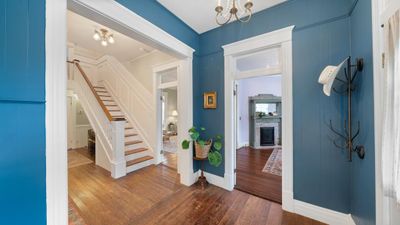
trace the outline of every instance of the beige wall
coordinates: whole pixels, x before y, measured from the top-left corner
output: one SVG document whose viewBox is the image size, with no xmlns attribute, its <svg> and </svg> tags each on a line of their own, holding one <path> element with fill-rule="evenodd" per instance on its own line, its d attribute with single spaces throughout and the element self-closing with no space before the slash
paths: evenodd
<svg viewBox="0 0 400 225">
<path fill-rule="evenodd" d="M 153 74 L 152 70 L 154 66 L 160 65 L 175 61 L 176 59 L 173 57 L 159 51 L 154 51 L 146 55 L 137 59 L 123 63 L 123 64 L 134 77 L 147 89 L 152 93 L 153 91 Z"/>
</svg>

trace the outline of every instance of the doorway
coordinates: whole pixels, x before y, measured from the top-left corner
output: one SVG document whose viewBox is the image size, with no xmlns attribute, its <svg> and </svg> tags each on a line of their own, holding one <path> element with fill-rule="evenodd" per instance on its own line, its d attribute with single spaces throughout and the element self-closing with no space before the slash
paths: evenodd
<svg viewBox="0 0 400 225">
<path fill-rule="evenodd" d="M 47 223 L 52 224 L 67 224 L 68 196 L 67 184 L 68 180 L 67 159 L 67 99 L 65 95 L 67 88 L 67 66 L 65 62 L 66 50 L 65 46 L 67 42 L 66 37 L 67 32 L 66 23 L 67 9 L 84 16 L 107 27 L 112 27 L 114 31 L 121 33 L 174 56 L 180 60 L 181 64 L 180 68 L 184 75 L 178 78 L 180 87 L 180 96 L 178 96 L 178 109 L 180 116 L 184 118 L 180 123 L 182 127 L 177 129 L 188 130 L 192 125 L 193 116 L 192 109 L 192 59 L 194 50 L 188 46 L 138 15 L 128 10 L 117 2 L 112 0 L 104 0 L 101 5 L 94 1 L 78 0 L 70 0 L 66 1 L 46 1 L 46 168 L 47 180 L 46 184 L 47 198 Z M 180 175 L 181 184 L 190 185 L 196 181 L 193 173 L 192 148 L 188 151 L 182 152 L 179 158 L 185 170 Z"/>
<path fill-rule="evenodd" d="M 236 85 L 236 110 L 237 120 L 235 128 L 236 138 L 236 183 L 235 188 L 242 191 L 273 201 L 280 203 L 282 202 L 282 90 L 281 75 L 269 75 L 242 79 L 235 81 Z"/>
<path fill-rule="evenodd" d="M 292 110 L 293 106 L 292 102 L 293 98 L 292 93 L 292 33 L 294 26 L 285 28 L 264 34 L 247 39 L 223 46 L 225 59 L 224 91 L 225 95 L 225 180 L 226 189 L 230 190 L 234 189 L 237 180 L 236 171 L 236 163 L 237 159 L 236 155 L 237 139 L 236 131 L 237 121 L 236 109 L 237 105 L 235 94 L 236 92 L 235 88 L 238 80 L 255 77 L 273 75 L 281 75 L 282 99 L 282 150 L 282 189 L 282 208 L 287 211 L 294 212 L 293 186 L 293 114 Z M 254 60 L 264 55 L 264 61 Z"/>
<path fill-rule="evenodd" d="M 178 106 L 178 100 L 179 92 L 178 83 L 179 63 L 175 62 L 153 68 L 154 84 L 155 89 L 154 91 L 156 98 L 157 143 L 157 147 L 156 151 L 159 156 L 157 160 L 160 163 L 179 172 L 178 153 L 178 149 L 179 145 L 178 140 L 178 131 L 180 126 Z"/>
</svg>

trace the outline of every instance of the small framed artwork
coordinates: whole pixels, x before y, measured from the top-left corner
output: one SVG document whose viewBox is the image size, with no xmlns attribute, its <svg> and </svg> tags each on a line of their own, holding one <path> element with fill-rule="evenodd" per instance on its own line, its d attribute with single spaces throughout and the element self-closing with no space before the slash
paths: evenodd
<svg viewBox="0 0 400 225">
<path fill-rule="evenodd" d="M 205 92 L 204 95 L 204 108 L 207 109 L 216 109 L 217 107 L 217 93 L 215 92 Z"/>
</svg>

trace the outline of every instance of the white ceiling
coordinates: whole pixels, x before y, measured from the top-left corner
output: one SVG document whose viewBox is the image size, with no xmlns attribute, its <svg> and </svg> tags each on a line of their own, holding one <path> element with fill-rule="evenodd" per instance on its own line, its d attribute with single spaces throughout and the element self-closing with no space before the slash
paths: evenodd
<svg viewBox="0 0 400 225">
<path fill-rule="evenodd" d="M 146 54 L 154 50 L 154 49 L 131 38 L 119 33 L 88 19 L 70 11 L 68 11 L 68 42 L 73 44 L 79 47 L 87 49 L 97 53 L 96 55 L 100 56 L 108 54 L 114 56 L 122 62 L 125 62 L 136 58 Z M 94 29 L 105 28 L 110 31 L 114 36 L 115 42 L 114 44 L 110 44 L 106 47 L 103 47 L 100 42 L 93 39 Z"/>
<path fill-rule="evenodd" d="M 193 29 L 200 34 L 215 28 L 219 26 L 215 22 L 216 11 L 215 13 L 215 8 L 217 4 L 217 0 L 156 0 L 161 4 L 178 17 L 187 24 Z M 287 0 L 253 0 L 254 5 L 253 8 L 253 12 L 255 13 L 271 7 L 286 1 Z M 244 5 L 246 0 L 238 0 L 240 5 Z M 222 0 L 224 7 L 226 4 L 227 0 Z"/>
</svg>

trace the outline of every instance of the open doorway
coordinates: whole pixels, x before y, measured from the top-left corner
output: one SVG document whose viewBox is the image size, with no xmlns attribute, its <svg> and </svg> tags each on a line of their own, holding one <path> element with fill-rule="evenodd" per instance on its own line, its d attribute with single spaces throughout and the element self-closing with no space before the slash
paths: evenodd
<svg viewBox="0 0 400 225">
<path fill-rule="evenodd" d="M 237 117 L 236 128 L 236 138 L 237 142 L 236 153 L 236 183 L 235 188 L 269 200 L 281 203 L 282 199 L 282 105 L 282 88 L 280 75 L 273 75 L 269 76 L 259 76 L 237 80 L 236 83 L 236 113 Z"/>
<path fill-rule="evenodd" d="M 282 208 L 287 211 L 294 212 L 293 203 L 293 116 L 292 63 L 292 33 L 294 26 L 288 27 L 243 40 L 223 46 L 225 62 L 224 90 L 225 96 L 225 182 L 227 189 L 234 189 L 237 183 L 237 149 L 240 144 L 237 140 L 237 128 L 238 122 L 237 109 L 238 103 L 236 86 L 240 80 L 265 76 L 280 76 L 281 98 L 281 129 L 279 136 L 275 131 L 280 129 L 274 124 L 274 133 L 271 128 L 264 129 L 269 135 L 270 143 L 272 147 L 271 139 L 275 142 L 273 147 L 279 147 L 280 144 L 282 149 L 281 180 L 281 198 L 274 201 L 282 202 Z M 267 114 L 270 110 L 268 104 L 260 105 L 260 110 Z M 266 165 L 263 161 L 257 172 L 262 173 L 262 171 Z M 278 111 L 279 106 L 271 106 L 271 111 Z M 254 112 L 255 116 L 261 114 Z M 280 136 L 280 140 L 275 139 Z M 264 156 L 263 160 L 268 157 Z M 270 137 L 274 135 L 273 139 Z"/>
<path fill-rule="evenodd" d="M 166 88 L 161 90 L 162 96 L 162 134 L 163 132 L 162 138 L 163 142 L 162 142 L 163 164 L 167 166 L 176 170 L 177 168 L 177 152 L 178 148 L 177 131 L 178 118 L 177 105 L 177 87 Z"/>
<path fill-rule="evenodd" d="M 77 95 L 72 91 L 67 91 L 67 118 L 68 140 L 68 168 L 72 168 L 87 164 L 92 164 L 95 160 L 95 134 L 79 99 Z"/>
<path fill-rule="evenodd" d="M 154 86 L 156 98 L 157 135 L 157 151 L 159 154 L 158 162 L 172 169 L 178 170 L 178 129 L 179 124 L 178 101 L 178 79 L 179 63 L 170 63 L 153 68 Z"/>
<path fill-rule="evenodd" d="M 128 217 L 111 216 L 99 212 L 97 207 L 101 205 L 105 210 L 110 211 L 115 215 L 117 208 L 113 206 L 123 204 L 122 198 L 133 200 L 137 190 L 133 188 L 124 191 L 125 187 L 118 179 L 124 177 L 124 185 L 137 185 L 137 181 L 143 173 L 153 174 L 154 179 L 159 179 L 159 174 L 154 174 L 154 165 L 159 164 L 158 160 L 159 150 L 157 146 L 155 133 L 157 125 L 155 117 L 156 111 L 153 101 L 154 93 L 153 67 L 173 62 L 180 62 L 178 58 L 115 30 L 114 26 L 109 26 L 96 22 L 85 16 L 68 10 L 68 38 L 67 42 L 68 58 L 67 110 L 68 132 L 68 179 L 69 221 L 73 224 L 102 224 L 102 221 L 125 224 L 129 221 Z M 169 167 L 175 169 L 168 172 L 170 177 L 179 177 L 177 171 L 178 137 L 178 67 L 159 73 L 162 111 L 161 121 L 163 138 L 162 154 L 162 163 Z M 128 215 L 134 215 L 135 209 L 125 206 Z M 86 198 L 81 193 L 86 193 L 94 198 Z M 160 170 L 171 170 L 166 167 Z M 102 198 L 107 194 L 109 198 Z"/>
</svg>

